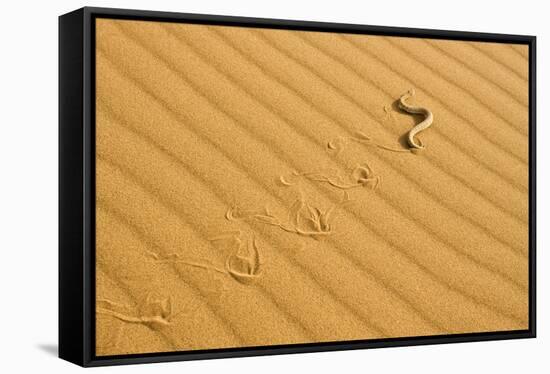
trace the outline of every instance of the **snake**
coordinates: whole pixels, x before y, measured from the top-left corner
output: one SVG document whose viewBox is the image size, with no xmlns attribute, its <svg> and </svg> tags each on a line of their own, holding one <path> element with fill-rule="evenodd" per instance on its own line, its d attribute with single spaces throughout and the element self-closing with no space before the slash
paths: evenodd
<svg viewBox="0 0 550 374">
<path fill-rule="evenodd" d="M 408 143 L 411 148 L 424 149 L 424 146 L 420 140 L 418 140 L 418 144 L 415 140 L 415 136 L 420 132 L 426 129 L 432 125 L 433 119 L 433 115 L 431 111 L 426 108 L 410 105 L 405 101 L 415 95 L 415 90 L 411 89 L 406 93 L 401 96 L 399 100 L 399 108 L 410 114 L 420 114 L 424 116 L 424 120 L 412 128 L 407 135 Z"/>
</svg>

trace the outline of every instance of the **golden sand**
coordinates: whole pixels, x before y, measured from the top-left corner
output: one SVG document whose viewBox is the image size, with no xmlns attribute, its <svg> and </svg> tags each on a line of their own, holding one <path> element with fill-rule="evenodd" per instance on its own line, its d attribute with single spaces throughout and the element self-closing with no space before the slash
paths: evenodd
<svg viewBox="0 0 550 374">
<path fill-rule="evenodd" d="M 528 329 L 528 74 L 527 46 L 360 35 L 97 19 L 97 172 L 96 354 L 106 355 Z"/>
</svg>

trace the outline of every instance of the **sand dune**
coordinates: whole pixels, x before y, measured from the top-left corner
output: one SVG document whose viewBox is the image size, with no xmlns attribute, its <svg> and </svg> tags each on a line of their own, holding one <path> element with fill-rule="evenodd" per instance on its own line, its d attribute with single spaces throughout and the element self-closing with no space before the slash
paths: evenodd
<svg viewBox="0 0 550 374">
<path fill-rule="evenodd" d="M 96 114 L 97 190 L 97 355 L 104 355 L 509 330 L 528 328 L 528 69 L 527 46 L 308 32 L 98 19 L 97 24 L 97 110 Z M 413 88 L 415 93 L 406 103 L 430 109 L 434 123 L 414 136 L 425 148 L 411 150 L 406 134 L 426 117 L 400 110 L 397 99 Z"/>
</svg>

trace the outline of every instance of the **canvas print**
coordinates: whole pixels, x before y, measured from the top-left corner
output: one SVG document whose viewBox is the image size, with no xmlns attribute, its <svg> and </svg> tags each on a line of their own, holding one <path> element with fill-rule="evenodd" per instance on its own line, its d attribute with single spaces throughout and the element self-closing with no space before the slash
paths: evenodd
<svg viewBox="0 0 550 374">
<path fill-rule="evenodd" d="M 108 356 L 366 340 L 529 330 L 529 46 L 518 44 L 199 24 L 99 17 L 95 21 L 95 305 L 94 315 L 95 355 Z"/>
</svg>

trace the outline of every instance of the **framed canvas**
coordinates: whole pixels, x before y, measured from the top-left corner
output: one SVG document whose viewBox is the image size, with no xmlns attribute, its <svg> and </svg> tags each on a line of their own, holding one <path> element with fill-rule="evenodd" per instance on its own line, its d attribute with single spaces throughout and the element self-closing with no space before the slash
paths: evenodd
<svg viewBox="0 0 550 374">
<path fill-rule="evenodd" d="M 83 8 L 59 17 L 59 357 L 83 366 L 93 366 L 535 337 L 535 36 L 525 36 L 96 8 Z"/>
</svg>

